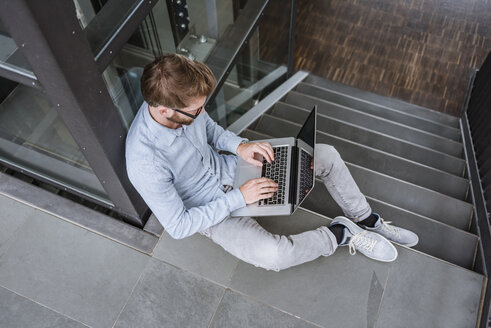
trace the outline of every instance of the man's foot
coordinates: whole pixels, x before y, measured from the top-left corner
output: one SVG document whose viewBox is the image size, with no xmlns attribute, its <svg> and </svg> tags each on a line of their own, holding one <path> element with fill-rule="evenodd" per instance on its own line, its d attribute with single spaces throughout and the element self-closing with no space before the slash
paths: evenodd
<svg viewBox="0 0 491 328">
<path fill-rule="evenodd" d="M 350 254 L 354 255 L 358 251 L 368 257 L 375 260 L 385 262 L 392 262 L 397 258 L 398 254 L 396 249 L 389 241 L 379 234 L 369 231 L 363 229 L 353 222 L 345 217 L 339 216 L 332 221 L 331 226 L 338 225 L 343 225 L 345 228 L 343 238 L 339 246 L 349 246 Z"/>
<path fill-rule="evenodd" d="M 378 214 L 374 213 L 373 214 L 377 219 L 373 226 L 368 226 L 363 224 L 363 221 L 360 222 L 360 225 L 367 230 L 377 233 L 383 236 L 387 239 L 395 243 L 408 247 L 413 247 L 418 243 L 419 239 L 417 235 L 413 232 L 403 228 L 392 226 L 390 221 L 384 221 Z"/>
</svg>

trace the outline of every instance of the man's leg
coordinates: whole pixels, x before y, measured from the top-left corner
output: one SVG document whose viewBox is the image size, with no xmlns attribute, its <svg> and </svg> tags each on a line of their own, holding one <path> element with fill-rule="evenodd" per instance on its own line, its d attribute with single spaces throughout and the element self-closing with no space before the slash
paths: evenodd
<svg viewBox="0 0 491 328">
<path fill-rule="evenodd" d="M 220 223 L 203 231 L 202 234 L 208 237 L 221 246 L 228 252 L 243 261 L 268 270 L 278 271 L 313 260 L 321 256 L 328 256 L 334 253 L 338 245 L 335 235 L 330 231 L 328 227 L 324 226 L 317 229 L 290 236 L 282 236 L 270 233 L 258 224 L 255 219 L 248 217 L 229 217 Z"/>
<path fill-rule="evenodd" d="M 323 144 L 316 144 L 316 152 L 314 156 L 316 175 L 322 179 L 332 197 L 341 208 L 346 216 L 356 222 L 361 224 L 365 229 L 375 232 L 394 242 L 410 247 L 415 246 L 418 242 L 418 236 L 414 233 L 406 229 L 390 225 L 390 222 L 386 222 L 377 214 L 373 213 L 365 197 L 361 192 L 356 184 L 344 162 L 335 148 L 329 145 Z"/>
<path fill-rule="evenodd" d="M 363 194 L 362 194 L 336 149 L 332 146 L 324 144 L 316 144 L 316 150 L 314 158 L 315 164 L 315 173 L 324 183 L 327 189 L 333 198 L 343 211 L 344 215 L 356 222 L 358 222 L 370 216 L 372 212 L 371 208 Z"/>
</svg>

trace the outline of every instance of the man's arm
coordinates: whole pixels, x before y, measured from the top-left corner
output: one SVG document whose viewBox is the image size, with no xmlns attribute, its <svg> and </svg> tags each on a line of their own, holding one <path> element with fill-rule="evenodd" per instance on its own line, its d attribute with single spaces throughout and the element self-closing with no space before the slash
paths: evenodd
<svg viewBox="0 0 491 328">
<path fill-rule="evenodd" d="M 248 141 L 248 140 L 237 136 L 237 135 L 229 131 L 224 129 L 209 117 L 208 113 L 204 112 L 204 113 L 200 115 L 205 115 L 206 125 L 207 142 L 214 147 L 219 150 L 224 150 L 236 154 L 237 149 L 239 145 L 242 141 Z"/>
<path fill-rule="evenodd" d="M 138 167 L 138 173 L 133 174 L 129 174 L 130 180 L 170 236 L 176 239 L 181 239 L 203 230 L 220 222 L 228 216 L 233 211 L 246 205 L 240 189 L 233 190 L 216 199 L 204 205 L 187 209 L 184 205 L 174 186 L 171 175 L 166 169 L 159 169 L 157 173 L 154 165 L 148 165 Z"/>
</svg>

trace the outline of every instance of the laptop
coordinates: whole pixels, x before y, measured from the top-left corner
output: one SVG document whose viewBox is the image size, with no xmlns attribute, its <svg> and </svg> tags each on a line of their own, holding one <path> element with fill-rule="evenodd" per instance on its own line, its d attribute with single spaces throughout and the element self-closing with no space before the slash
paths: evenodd
<svg viewBox="0 0 491 328">
<path fill-rule="evenodd" d="M 317 106 L 314 106 L 296 138 L 292 137 L 257 140 L 257 142 L 269 142 L 273 148 L 275 160 L 271 163 L 267 163 L 263 157 L 257 159 L 264 161 L 262 167 L 257 167 L 248 163 L 241 158 L 238 159 L 235 179 L 233 187 L 238 188 L 247 181 L 254 178 L 267 177 L 278 183 L 278 189 L 272 197 L 245 206 L 232 212 L 230 216 L 265 216 L 288 215 L 292 214 L 304 200 L 313 188 L 315 179 L 314 169 L 310 168 L 314 157 L 316 138 L 316 126 Z"/>
</svg>

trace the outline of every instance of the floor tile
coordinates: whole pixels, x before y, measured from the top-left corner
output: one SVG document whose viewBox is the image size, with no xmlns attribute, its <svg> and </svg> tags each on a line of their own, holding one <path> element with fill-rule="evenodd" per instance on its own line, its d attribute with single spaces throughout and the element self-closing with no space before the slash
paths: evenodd
<svg viewBox="0 0 491 328">
<path fill-rule="evenodd" d="M 58 217 L 101 235 L 102 235 L 148 254 L 151 254 L 158 241 L 157 237 L 128 224 L 70 200 L 6 174 L 0 174 L 0 192 L 15 199 L 19 199 L 30 205 L 31 209 L 38 208 L 43 209 L 43 212 Z"/>
<path fill-rule="evenodd" d="M 2 210 L 0 213 L 0 257 L 8 247 L 9 242 L 12 242 L 16 235 L 19 230 L 26 221 L 26 219 L 35 214 L 36 210 L 24 205 L 19 202 L 0 194 L 0 207 Z"/>
<path fill-rule="evenodd" d="M 475 273 L 450 264 L 398 246 L 399 257 L 391 268 L 376 328 L 405 328 L 409 327 L 456 328 L 475 327 L 477 319 L 483 281 L 483 277 Z"/>
<path fill-rule="evenodd" d="M 212 321 L 210 328 L 270 328 L 274 327 L 289 328 L 312 328 L 317 327 L 300 319 L 260 303 L 234 292 L 228 290 L 225 294 Z"/>
<path fill-rule="evenodd" d="M 36 301 L 56 311 L 94 327 L 110 327 L 114 322 L 150 257 L 141 253 L 42 212 L 28 220 L 19 236 L 0 259 L 0 285 Z"/>
<path fill-rule="evenodd" d="M 82 324 L 36 303 L 26 298 L 12 292 L 4 288 L 0 287 L 0 327 L 19 328 L 23 328 L 27 327 L 32 328 L 83 328 L 88 326 Z"/>
<path fill-rule="evenodd" d="M 203 276 L 203 277 L 224 285 L 228 284 L 232 273 L 238 263 L 238 259 L 228 253 L 208 238 L 202 235 L 198 234 L 182 239 L 177 240 L 172 238 L 165 232 L 154 252 L 154 257 L 184 269 Z"/>
<path fill-rule="evenodd" d="M 333 255 L 278 272 L 266 271 L 240 261 L 229 286 L 233 289 L 299 317 L 319 325 L 332 328 L 339 327 L 372 327 L 375 322 L 388 272 L 389 264 L 373 261 L 360 254 L 351 257 L 346 247 L 339 247 Z M 268 230 L 275 233 L 291 234 L 315 228 L 330 221 L 325 218 L 320 217 L 299 208 L 294 215 L 286 217 L 268 218 L 262 218 L 258 221 Z"/>
<path fill-rule="evenodd" d="M 124 309 L 115 326 L 119 328 L 126 327 L 136 327 L 140 328 L 151 327 L 176 327 L 181 328 L 206 327 L 210 321 L 224 291 L 223 288 L 197 276 L 164 263 L 158 260 L 152 259 Z"/>
</svg>

